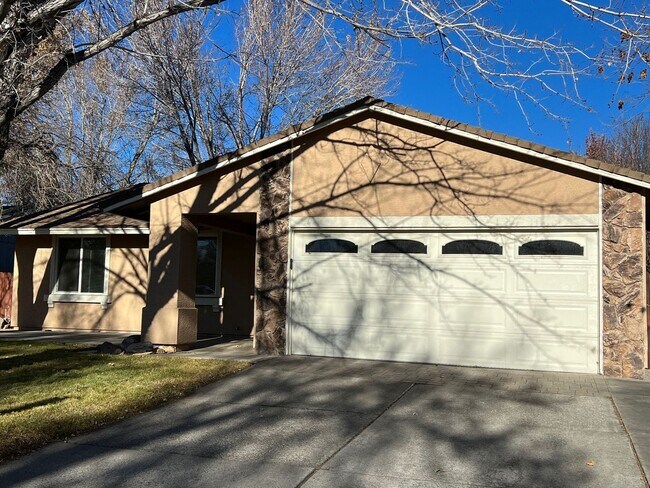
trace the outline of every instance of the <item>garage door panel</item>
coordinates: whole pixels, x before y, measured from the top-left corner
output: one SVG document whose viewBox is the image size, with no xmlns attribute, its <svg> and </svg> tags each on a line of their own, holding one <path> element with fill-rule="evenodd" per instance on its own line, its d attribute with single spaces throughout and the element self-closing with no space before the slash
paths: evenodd
<svg viewBox="0 0 650 488">
<path fill-rule="evenodd" d="M 537 295 L 549 296 L 554 294 L 566 296 L 585 297 L 589 297 L 593 289 L 593 273 L 588 270 L 538 270 L 536 271 L 528 271 L 514 272 L 515 282 L 515 291 L 521 294 L 526 294 L 534 298 Z"/>
<path fill-rule="evenodd" d="M 313 287 L 317 286 L 321 288 L 329 286 L 337 287 L 341 285 L 347 285 L 351 288 L 356 288 L 363 278 L 364 270 L 358 268 L 356 261 L 331 261 L 327 262 L 307 261 L 301 261 L 299 266 L 294 267 L 293 279 L 294 287 L 298 288 Z"/>
<path fill-rule="evenodd" d="M 332 330 L 316 333 L 309 333 L 306 329 L 293 339 L 293 353 L 298 354 L 365 359 L 383 359 L 430 362 L 435 358 L 435 344 L 427 333 L 419 334 L 410 332 L 402 335 L 387 335 L 384 331 L 377 329 L 360 329 L 343 332 Z"/>
<path fill-rule="evenodd" d="M 366 265 L 366 272 L 363 283 L 358 283 L 358 286 L 369 288 L 373 290 L 378 290 L 385 294 L 396 293 L 407 293 L 417 290 L 419 294 L 430 292 L 431 272 L 429 264 L 424 262 L 420 263 L 411 261 L 412 262 L 397 262 L 393 263 L 387 262 L 377 263 L 373 262 Z"/>
<path fill-rule="evenodd" d="M 476 233 L 417 234 L 393 233 L 400 238 L 418 240 L 427 244 L 427 254 L 412 255 L 371 252 L 371 244 L 387 236 L 368 233 L 332 233 L 328 236 L 345 238 L 358 245 L 358 253 L 305 253 L 305 246 L 316 234 L 294 239 L 292 280 L 291 284 L 289 348 L 291 353 L 374 359 L 429 362 L 460 365 L 587 372 L 597 372 L 599 356 L 599 291 L 597 233 L 533 232 L 504 234 Z M 583 256 L 518 255 L 518 246 L 523 242 L 555 238 L 573 241 L 585 247 Z M 442 243 L 468 238 L 490 240 L 502 246 L 503 255 L 441 254 Z M 458 245 L 456 252 L 467 251 Z"/>
<path fill-rule="evenodd" d="M 491 334 L 478 334 L 468 331 L 468 333 L 446 334 L 437 334 L 438 349 L 437 362 L 457 365 L 499 367 L 502 368 L 508 366 L 508 353 L 511 345 L 507 337 L 502 336 L 496 337 Z"/>
<path fill-rule="evenodd" d="M 458 266 L 451 269 L 449 268 L 443 269 L 436 275 L 436 284 L 440 295 L 444 295 L 447 292 L 470 292 L 476 295 L 484 295 L 488 292 L 506 292 L 506 270 L 499 270 L 485 266 L 484 269 L 479 268 L 469 268 L 465 266 Z"/>
<path fill-rule="evenodd" d="M 552 341 L 542 338 L 522 339 L 514 350 L 514 363 L 521 364 L 521 368 L 554 371 L 566 371 L 590 373 L 594 373 L 594 365 L 598 363 L 598 348 L 587 344 L 583 341 L 568 341 L 564 342 Z"/>
<path fill-rule="evenodd" d="M 382 327 L 398 327 L 403 324 L 413 327 L 420 323 L 423 328 L 429 328 L 429 320 L 431 303 L 411 297 L 405 300 L 398 298 L 385 298 L 385 296 L 371 296 L 364 294 L 353 296 L 349 294 L 323 294 L 301 293 L 296 301 L 292 313 L 295 319 L 302 322 L 309 321 L 316 323 L 337 323 L 345 325 L 352 323 L 373 325 L 377 324 Z"/>
<path fill-rule="evenodd" d="M 446 299 L 438 301 L 439 305 L 436 309 L 436 319 L 433 324 L 433 330 L 452 331 L 462 327 L 465 330 L 482 332 L 488 327 L 491 330 L 507 330 L 507 312 L 502 304 L 497 303 L 487 302 L 484 298 L 482 302 L 477 301 L 462 303 L 455 301 Z"/>
<path fill-rule="evenodd" d="M 557 303 L 551 304 L 515 303 L 513 307 L 513 321 L 523 334 L 546 334 L 551 337 L 556 336 L 564 337 L 585 334 L 593 337 L 597 337 L 597 330 L 593 328 L 593 323 L 598 321 L 598 303 L 584 304 L 567 303 L 562 305 Z"/>
</svg>

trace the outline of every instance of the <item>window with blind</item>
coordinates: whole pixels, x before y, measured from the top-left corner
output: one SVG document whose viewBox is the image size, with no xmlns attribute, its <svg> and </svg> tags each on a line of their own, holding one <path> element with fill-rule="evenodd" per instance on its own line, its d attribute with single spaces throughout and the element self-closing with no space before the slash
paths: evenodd
<svg viewBox="0 0 650 488">
<path fill-rule="evenodd" d="M 56 291 L 72 293 L 106 293 L 105 287 L 106 267 L 106 253 L 107 243 L 105 238 L 89 237 L 81 238 L 58 238 L 57 253 L 57 270 Z"/>
</svg>

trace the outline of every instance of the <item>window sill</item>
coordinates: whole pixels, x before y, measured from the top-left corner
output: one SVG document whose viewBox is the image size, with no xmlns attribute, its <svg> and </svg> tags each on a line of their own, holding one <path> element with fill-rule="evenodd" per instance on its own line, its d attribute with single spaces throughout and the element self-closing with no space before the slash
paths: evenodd
<svg viewBox="0 0 650 488">
<path fill-rule="evenodd" d="M 104 310 L 105 310 L 111 301 L 108 294 L 96 293 L 85 293 L 63 292 L 59 292 L 44 296 L 49 308 L 54 307 L 54 303 L 81 303 L 100 304 Z"/>
<path fill-rule="evenodd" d="M 195 296 L 195 306 L 211 306 L 213 311 L 216 312 L 220 311 L 223 305 L 222 297 L 204 296 Z"/>
</svg>

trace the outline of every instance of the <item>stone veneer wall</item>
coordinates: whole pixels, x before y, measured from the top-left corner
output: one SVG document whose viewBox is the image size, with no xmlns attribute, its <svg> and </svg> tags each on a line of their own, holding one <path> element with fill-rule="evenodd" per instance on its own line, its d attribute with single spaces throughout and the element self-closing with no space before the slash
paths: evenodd
<svg viewBox="0 0 650 488">
<path fill-rule="evenodd" d="M 603 181 L 602 247 L 603 257 L 603 338 L 604 374 L 610 376 L 637 378 L 643 378 L 646 350 L 646 321 L 644 223 L 644 196 L 624 184 L 611 181 Z"/>
<path fill-rule="evenodd" d="M 287 274 L 288 254 L 290 174 L 290 156 L 286 155 L 267 163 L 263 168 L 260 180 L 260 207 L 257 231 L 257 246 L 255 326 L 258 352 L 269 354 L 284 354 L 286 337 Z"/>
</svg>

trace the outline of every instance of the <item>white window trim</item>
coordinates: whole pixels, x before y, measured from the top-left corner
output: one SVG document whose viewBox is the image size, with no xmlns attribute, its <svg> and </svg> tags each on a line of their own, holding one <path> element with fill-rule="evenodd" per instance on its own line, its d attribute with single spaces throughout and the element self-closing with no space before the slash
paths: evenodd
<svg viewBox="0 0 650 488">
<path fill-rule="evenodd" d="M 104 292 L 98 293 L 85 292 L 63 291 L 58 291 L 58 280 L 59 238 L 58 236 L 53 236 L 53 241 L 51 261 L 52 265 L 50 275 L 50 286 L 51 294 L 44 296 L 49 308 L 53 308 L 55 303 L 91 303 L 100 304 L 104 310 L 111 301 L 109 291 L 110 263 L 110 256 L 111 252 L 110 241 L 110 236 L 104 235 L 84 236 L 90 238 L 96 237 L 99 238 L 104 238 L 106 242 L 105 259 L 104 267 L 105 271 L 104 276 Z M 81 265 L 79 271 L 79 289 L 81 289 L 80 283 L 82 278 Z M 83 244 L 81 245 L 80 262 L 83 262 Z M 79 237 L 83 241 L 84 237 Z"/>
<path fill-rule="evenodd" d="M 212 306 L 213 311 L 218 311 L 223 305 L 223 298 L 221 295 L 221 280 L 222 258 L 222 231 L 215 231 L 208 233 L 202 233 L 196 237 L 197 239 L 208 238 L 215 238 L 217 245 L 216 265 L 215 276 L 215 294 L 195 294 L 195 306 Z"/>
</svg>

